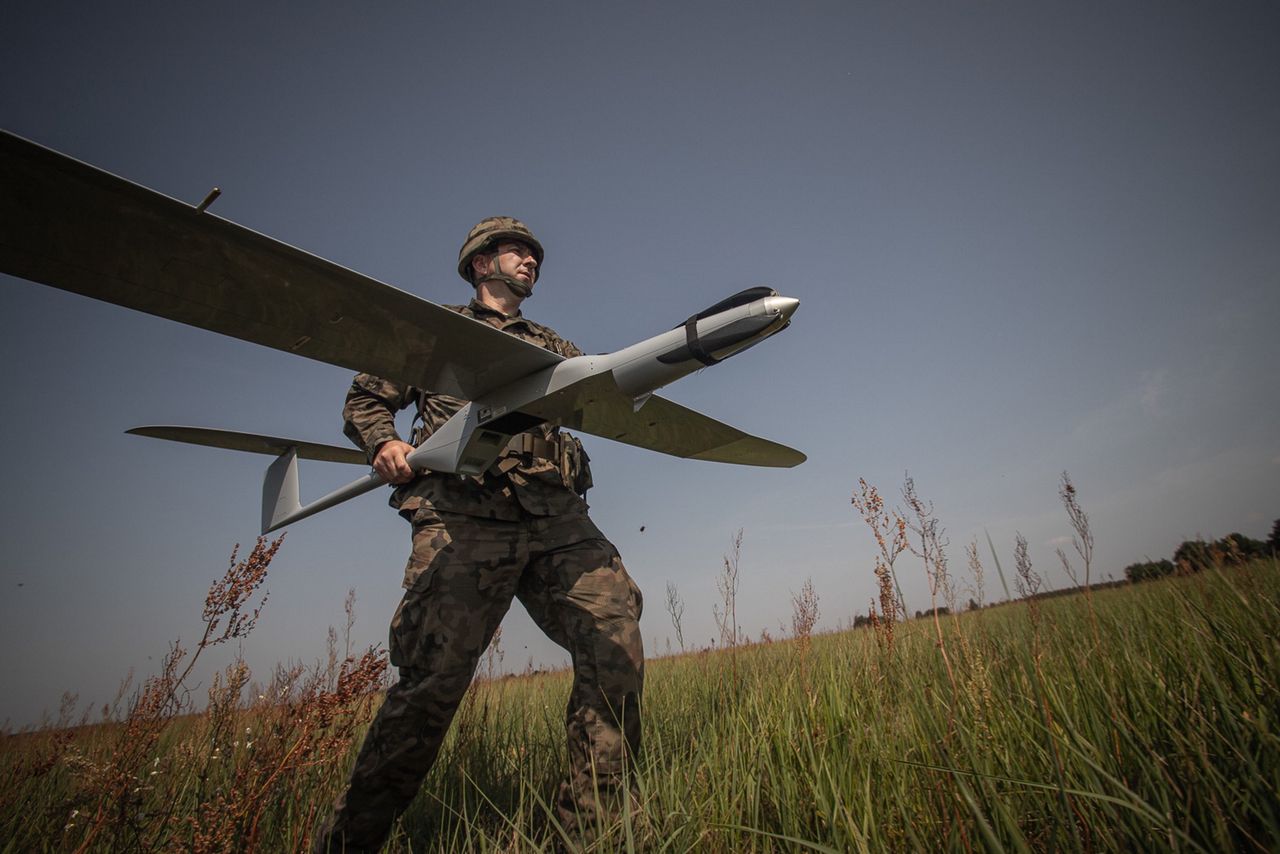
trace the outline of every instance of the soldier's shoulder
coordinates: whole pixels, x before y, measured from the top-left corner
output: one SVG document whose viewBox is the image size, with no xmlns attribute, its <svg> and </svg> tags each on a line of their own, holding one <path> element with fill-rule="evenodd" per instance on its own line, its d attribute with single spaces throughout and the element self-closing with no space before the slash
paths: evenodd
<svg viewBox="0 0 1280 854">
<path fill-rule="evenodd" d="M 547 325 L 540 323 L 522 315 L 521 319 L 537 332 L 546 336 L 559 339 L 564 340 L 554 329 Z"/>
<path fill-rule="evenodd" d="M 582 352 L 571 340 L 560 335 L 551 327 L 526 319 L 526 321 L 535 335 L 545 343 L 551 345 L 551 349 L 567 357 L 578 355 Z"/>
</svg>

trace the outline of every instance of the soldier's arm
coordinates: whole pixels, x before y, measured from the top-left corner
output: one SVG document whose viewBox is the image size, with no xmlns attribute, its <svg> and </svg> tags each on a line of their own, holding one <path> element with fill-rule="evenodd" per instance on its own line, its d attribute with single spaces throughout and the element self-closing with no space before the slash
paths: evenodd
<svg viewBox="0 0 1280 854">
<path fill-rule="evenodd" d="M 364 373 L 356 375 L 347 394 L 343 412 L 343 433 L 356 445 L 364 450 L 372 459 L 381 445 L 388 441 L 400 439 L 395 427 L 395 415 L 413 400 L 415 391 L 410 387 Z"/>
<path fill-rule="evenodd" d="M 405 458 L 414 448 L 401 439 L 395 429 L 395 414 L 413 401 L 416 391 L 410 387 L 362 373 L 356 376 L 348 393 L 343 411 L 344 423 L 343 431 L 354 443 L 365 450 L 375 471 L 390 483 L 398 484 L 408 482 L 414 475 Z"/>
</svg>

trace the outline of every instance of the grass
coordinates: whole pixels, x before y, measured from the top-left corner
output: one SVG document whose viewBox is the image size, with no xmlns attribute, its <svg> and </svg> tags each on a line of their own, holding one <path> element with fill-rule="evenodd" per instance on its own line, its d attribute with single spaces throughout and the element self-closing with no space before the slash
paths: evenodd
<svg viewBox="0 0 1280 854">
<path fill-rule="evenodd" d="M 890 643 L 884 625 L 650 661 L 645 696 L 645 747 L 636 772 L 642 809 L 608 830 L 596 850 L 708 851 L 1053 850 L 1277 850 L 1280 835 L 1280 568 L 1268 561 L 1075 596 L 1067 596 L 897 623 Z M 261 699 L 244 705 L 233 673 L 223 682 L 224 699 L 207 712 L 5 736 L 0 749 L 2 850 L 299 850 L 341 785 L 374 700 L 369 659 L 338 668 L 365 681 L 344 686 L 330 674 L 279 673 Z M 438 763 L 388 847 L 399 852 L 549 850 L 559 837 L 548 802 L 566 767 L 562 714 L 571 674 L 553 673 L 478 683 L 466 698 Z"/>
</svg>

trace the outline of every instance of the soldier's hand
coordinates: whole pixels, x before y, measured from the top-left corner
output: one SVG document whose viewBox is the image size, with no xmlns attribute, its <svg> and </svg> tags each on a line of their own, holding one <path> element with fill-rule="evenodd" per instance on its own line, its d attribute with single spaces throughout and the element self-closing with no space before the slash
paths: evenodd
<svg viewBox="0 0 1280 854">
<path fill-rule="evenodd" d="M 380 446 L 373 461 L 373 469 L 388 482 L 394 484 L 403 484 L 411 480 L 415 476 L 405 457 L 414 450 L 413 446 L 405 442 L 397 440 L 389 440 Z"/>
</svg>

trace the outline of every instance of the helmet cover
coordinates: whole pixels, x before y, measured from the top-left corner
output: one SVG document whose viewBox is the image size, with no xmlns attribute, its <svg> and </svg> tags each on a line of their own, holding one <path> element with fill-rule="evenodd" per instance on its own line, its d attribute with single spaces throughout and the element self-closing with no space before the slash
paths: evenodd
<svg viewBox="0 0 1280 854">
<path fill-rule="evenodd" d="M 471 273 L 471 261 L 474 256 L 491 250 L 504 241 L 518 242 L 527 245 L 532 251 L 540 271 L 543 263 L 544 253 L 543 247 L 527 226 L 519 220 L 511 217 L 500 216 L 484 218 L 470 230 L 460 250 L 457 269 L 460 276 L 470 284 L 475 285 Z"/>
</svg>

